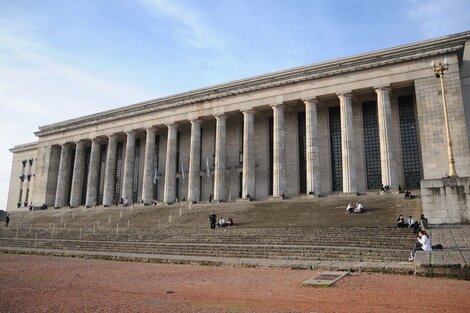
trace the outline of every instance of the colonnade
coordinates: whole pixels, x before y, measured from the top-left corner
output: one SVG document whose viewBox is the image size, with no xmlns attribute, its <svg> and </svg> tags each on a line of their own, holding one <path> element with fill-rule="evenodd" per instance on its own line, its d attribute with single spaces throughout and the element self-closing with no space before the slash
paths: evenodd
<svg viewBox="0 0 470 313">
<path fill-rule="evenodd" d="M 61 144 L 61 150 L 55 201 L 55 207 L 67 206 L 67 182 L 71 174 L 70 199 L 70 206 L 75 207 L 80 205 L 85 171 L 85 139 L 74 143 Z M 104 138 L 92 138 L 86 190 L 86 205 L 90 206 L 97 202 L 100 151 L 99 150 L 100 140 L 107 142 L 103 192 L 103 206 L 110 206 L 114 203 L 116 176 L 116 155 L 118 139 L 118 134 L 112 134 Z M 352 93 L 340 93 L 338 96 L 340 105 L 343 184 L 343 192 L 350 194 L 357 193 L 357 170 L 353 150 L 357 145 L 353 125 Z M 397 168 L 393 154 L 392 143 L 392 124 L 389 88 L 376 88 L 380 141 L 382 183 L 395 189 L 398 185 L 396 172 Z M 302 99 L 305 106 L 306 140 L 306 163 L 307 193 L 320 195 L 320 167 L 318 139 L 318 98 Z M 280 103 L 271 105 L 273 116 L 273 197 L 280 197 L 287 192 L 287 182 L 285 130 L 285 104 Z M 243 146 L 242 197 L 256 197 L 256 175 L 254 131 L 255 133 L 255 109 L 243 110 Z M 214 183 L 213 189 L 214 201 L 226 201 L 227 161 L 227 114 L 216 115 Z M 191 130 L 189 157 L 187 201 L 198 202 L 200 193 L 201 149 L 201 119 L 190 120 Z M 163 201 L 168 204 L 176 201 L 176 185 L 177 123 L 168 124 L 166 158 L 164 177 L 164 188 Z M 146 128 L 144 164 L 141 194 L 142 201 L 147 204 L 153 200 L 153 190 L 155 141 L 156 127 Z M 136 140 L 136 130 L 125 132 L 126 146 L 123 161 L 123 172 L 121 198 L 132 199 Z M 74 164 L 70 164 L 72 150 L 75 143 Z"/>
</svg>

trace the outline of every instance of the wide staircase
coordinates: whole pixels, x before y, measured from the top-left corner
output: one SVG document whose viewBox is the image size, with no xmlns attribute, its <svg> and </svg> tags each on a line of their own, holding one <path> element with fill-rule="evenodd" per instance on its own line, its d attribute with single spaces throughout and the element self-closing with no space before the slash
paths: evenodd
<svg viewBox="0 0 470 313">
<path fill-rule="evenodd" d="M 335 195 L 320 198 L 308 199 L 297 198 L 284 201 L 259 201 L 239 203 L 201 204 L 192 205 L 181 203 L 169 206 L 161 205 L 146 207 L 86 208 L 15 212 L 10 214 L 11 222 L 8 228 L 0 227 L 0 248 L 3 252 L 63 255 L 142 261 L 212 264 L 231 264 L 247 266 L 281 266 L 299 268 L 325 268 L 408 273 L 412 271 L 412 265 L 406 262 L 409 252 L 413 248 L 415 235 L 408 229 L 397 229 L 394 224 L 398 214 L 418 216 L 421 211 L 420 199 L 406 200 L 399 195 L 379 195 L 371 194 L 352 198 L 346 198 Z M 233 217 L 235 226 L 210 229 L 208 216 L 211 212 L 224 217 Z M 346 203 L 360 201 L 366 208 L 366 214 L 345 214 Z"/>
</svg>

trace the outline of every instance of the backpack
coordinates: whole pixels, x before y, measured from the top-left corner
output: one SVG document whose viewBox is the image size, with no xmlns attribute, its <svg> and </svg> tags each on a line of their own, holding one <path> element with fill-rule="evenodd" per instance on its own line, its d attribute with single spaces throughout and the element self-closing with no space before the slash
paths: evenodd
<svg viewBox="0 0 470 313">
<path fill-rule="evenodd" d="M 431 247 L 433 251 L 434 250 L 443 250 L 443 248 L 442 244 L 438 244 L 434 245 Z"/>
</svg>

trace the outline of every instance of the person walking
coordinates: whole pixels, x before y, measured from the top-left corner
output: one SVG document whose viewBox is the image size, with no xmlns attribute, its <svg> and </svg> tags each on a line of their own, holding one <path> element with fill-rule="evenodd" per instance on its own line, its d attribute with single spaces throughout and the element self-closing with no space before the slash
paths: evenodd
<svg viewBox="0 0 470 313">
<path fill-rule="evenodd" d="M 8 227 L 8 225 L 10 221 L 10 217 L 7 213 L 5 220 L 5 227 Z"/>
</svg>

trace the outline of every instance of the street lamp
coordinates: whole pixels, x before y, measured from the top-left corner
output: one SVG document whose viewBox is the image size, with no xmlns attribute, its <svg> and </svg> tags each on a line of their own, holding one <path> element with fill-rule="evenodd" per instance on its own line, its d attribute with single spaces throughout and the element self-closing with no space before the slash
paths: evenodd
<svg viewBox="0 0 470 313">
<path fill-rule="evenodd" d="M 455 169 L 455 164 L 452 147 L 452 143 L 450 134 L 450 130 L 448 117 L 448 113 L 445 94 L 444 83 L 444 72 L 448 70 L 449 66 L 445 57 L 443 64 L 440 61 L 438 65 L 434 65 L 434 61 L 431 62 L 431 66 L 436 74 L 436 78 L 440 78 L 441 87 L 443 103 L 446 132 L 447 144 L 448 155 L 449 169 L 449 177 L 457 177 Z"/>
</svg>

